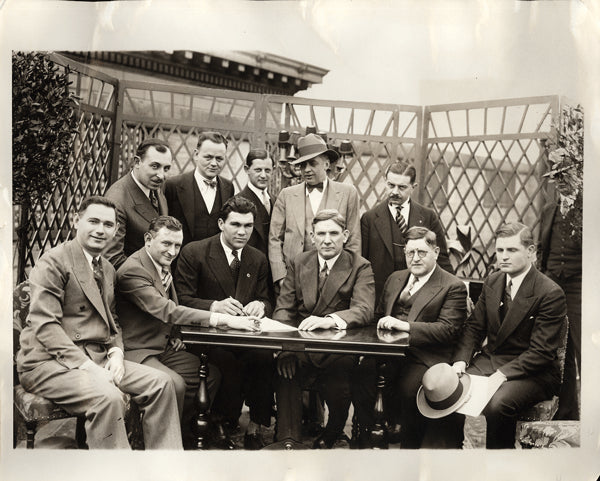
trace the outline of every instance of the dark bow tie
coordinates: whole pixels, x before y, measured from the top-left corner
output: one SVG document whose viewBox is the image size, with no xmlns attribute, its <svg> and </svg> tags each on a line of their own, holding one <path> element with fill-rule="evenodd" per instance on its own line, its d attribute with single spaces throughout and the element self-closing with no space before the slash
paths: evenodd
<svg viewBox="0 0 600 481">
<path fill-rule="evenodd" d="M 217 184 L 217 181 L 213 179 L 214 180 L 211 180 L 203 179 L 203 181 L 207 186 L 212 188 L 216 188 Z"/>
<path fill-rule="evenodd" d="M 316 189 L 320 192 L 323 192 L 324 185 L 322 181 L 321 183 L 320 183 L 313 185 L 308 185 L 306 186 L 309 193 L 310 193 L 315 189 Z"/>
</svg>

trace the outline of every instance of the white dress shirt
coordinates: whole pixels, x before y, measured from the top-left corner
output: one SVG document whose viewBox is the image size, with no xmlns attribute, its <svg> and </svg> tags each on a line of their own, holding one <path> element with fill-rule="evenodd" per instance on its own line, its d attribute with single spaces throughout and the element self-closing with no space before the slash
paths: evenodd
<svg viewBox="0 0 600 481">
<path fill-rule="evenodd" d="M 339 257 L 341 253 L 336 256 L 332 258 L 327 260 L 324 259 L 318 254 L 319 270 L 320 272 L 323 268 L 326 263 L 327 265 L 327 272 L 330 273 L 332 269 Z M 334 319 L 333 320 L 335 323 L 337 329 L 341 330 L 345 330 L 347 327 L 347 322 L 345 321 L 335 313 L 331 313 L 323 317 Z"/>
<path fill-rule="evenodd" d="M 196 169 L 194 172 L 194 177 L 197 184 L 199 190 L 203 198 L 209 213 L 212 211 L 216 197 L 217 190 L 216 186 L 214 187 L 210 187 L 203 181 L 212 181 L 205 177 Z M 211 180 L 217 181 L 216 177 Z"/>
<path fill-rule="evenodd" d="M 409 198 L 402 204 L 401 205 L 402 209 L 401 210 L 401 214 L 403 217 L 408 228 L 409 224 L 410 201 L 410 198 Z M 394 220 L 396 219 L 397 213 L 396 205 L 394 204 L 388 204 L 388 208 Z"/>
<path fill-rule="evenodd" d="M 270 212 L 271 199 L 266 189 L 260 189 L 255 186 L 250 182 L 248 182 L 247 186 L 259 199 L 262 203 L 267 211 Z"/>
<path fill-rule="evenodd" d="M 511 297 L 514 300 L 517 293 L 525 277 L 531 268 L 531 264 L 524 272 L 514 277 L 512 277 L 509 275 L 506 276 L 506 284 L 508 284 L 509 280 L 512 280 Z"/>
<path fill-rule="evenodd" d="M 323 182 L 323 188 L 322 192 L 315 188 L 309 194 L 308 187 L 307 183 L 305 189 L 306 194 L 309 199 L 312 210 L 314 215 L 316 215 L 318 211 L 320 205 L 324 194 L 327 188 L 328 182 L 327 177 Z"/>
</svg>

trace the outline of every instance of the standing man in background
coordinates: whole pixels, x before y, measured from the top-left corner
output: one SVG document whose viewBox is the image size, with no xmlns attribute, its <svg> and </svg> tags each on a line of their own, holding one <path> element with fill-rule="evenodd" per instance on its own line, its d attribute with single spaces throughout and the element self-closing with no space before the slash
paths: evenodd
<svg viewBox="0 0 600 481">
<path fill-rule="evenodd" d="M 169 208 L 169 213 L 182 223 L 184 236 L 183 245 L 192 241 L 205 239 L 218 233 L 217 218 L 222 205 L 235 194 L 233 184 L 219 175 L 224 167 L 226 160 L 227 140 L 220 132 L 201 132 L 199 136 L 197 146 L 192 156 L 196 166 L 195 170 L 184 173 L 169 179 L 165 188 L 165 194 Z"/>
<path fill-rule="evenodd" d="M 385 281 L 392 272 L 407 269 L 404 251 L 407 230 L 415 226 L 427 228 L 435 233 L 439 254 L 437 262 L 444 270 L 454 273 L 449 260 L 445 234 L 437 215 L 433 210 L 423 206 L 412 200 L 411 196 L 417 185 L 415 167 L 407 162 L 394 162 L 386 169 L 385 176 L 387 198 L 361 216 L 362 255 L 371 262 L 375 278 L 376 296 L 376 302 L 379 302 Z"/>
<path fill-rule="evenodd" d="M 106 197 L 115 203 L 117 210 L 118 229 L 113 239 L 109 244 L 104 255 L 113 265 L 117 269 L 121 266 L 127 257 L 144 246 L 144 235 L 147 230 L 151 220 L 160 215 L 168 215 L 167 200 L 161 190 L 172 164 L 172 155 L 168 142 L 159 139 L 151 138 L 145 140 L 138 146 L 134 159 L 134 165 L 131 171 L 113 184 L 106 193 Z"/>
<path fill-rule="evenodd" d="M 304 181 L 299 184 L 284 188 L 280 193 L 273 209 L 269 237 L 269 259 L 276 290 L 286 276 L 289 263 L 299 254 L 314 249 L 310 235 L 312 231 L 312 220 L 317 213 L 324 209 L 336 209 L 344 219 L 349 235 L 345 248 L 353 252 L 360 253 L 359 198 L 355 187 L 328 179 L 327 172 L 331 162 L 336 161 L 339 156 L 335 151 L 331 150 L 319 135 L 309 134 L 298 140 L 298 159 L 290 162 L 291 165 L 299 165 Z"/>
</svg>

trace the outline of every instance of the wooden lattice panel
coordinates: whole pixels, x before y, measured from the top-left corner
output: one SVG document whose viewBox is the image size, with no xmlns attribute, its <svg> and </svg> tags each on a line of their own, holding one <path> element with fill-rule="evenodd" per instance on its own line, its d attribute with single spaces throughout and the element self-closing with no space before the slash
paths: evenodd
<svg viewBox="0 0 600 481">
<path fill-rule="evenodd" d="M 425 113 L 426 131 L 423 170 L 421 174 L 421 201 L 437 210 L 448 238 L 457 239 L 457 226 L 466 231 L 470 229 L 474 254 L 459 274 L 465 277 L 484 278 L 493 262 L 493 244 L 495 231 L 502 223 L 518 221 L 532 227 L 535 233 L 539 228 L 540 212 L 547 199 L 546 186 L 542 176 L 546 169 L 546 154 L 543 142 L 552 136 L 557 122 L 558 97 L 537 98 L 428 107 Z"/>
</svg>

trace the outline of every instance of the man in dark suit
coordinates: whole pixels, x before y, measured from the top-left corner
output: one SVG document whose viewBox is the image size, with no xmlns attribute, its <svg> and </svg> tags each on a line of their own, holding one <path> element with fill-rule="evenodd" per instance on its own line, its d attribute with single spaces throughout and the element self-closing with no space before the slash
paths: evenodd
<svg viewBox="0 0 600 481">
<path fill-rule="evenodd" d="M 579 410 L 577 378 L 577 372 L 581 370 L 581 316 L 582 256 L 581 231 L 573 232 L 569 225 L 569 216 L 561 213 L 559 203 L 555 202 L 545 206 L 541 214 L 540 243 L 540 269 L 561 287 L 565 293 L 569 327 L 563 381 L 559 395 L 559 407 L 554 419 L 579 420 Z"/>
<path fill-rule="evenodd" d="M 273 161 L 269 156 L 267 151 L 263 149 L 252 149 L 247 155 L 244 168 L 248 176 L 248 185 L 238 194 L 254 203 L 257 211 L 253 231 L 248 242 L 249 245 L 258 249 L 268 258 L 268 239 L 269 229 L 272 207 L 272 200 L 268 192 L 273 168 Z"/>
<path fill-rule="evenodd" d="M 75 218 L 76 238 L 51 249 L 40 258 L 30 273 L 31 304 L 27 325 L 21 334 L 17 365 L 21 385 L 27 390 L 51 400 L 72 414 L 86 416 L 87 443 L 90 449 L 130 449 L 124 422 L 126 405 L 123 393 L 129 393 L 144 414 L 142 418 L 145 449 L 178 449 L 182 447 L 175 388 L 172 379 L 166 374 L 150 367 L 124 360 L 122 335 L 115 313 L 114 293 L 115 273 L 113 266 L 100 255 L 117 230 L 115 203 L 103 197 L 91 197 L 84 200 Z"/>
<path fill-rule="evenodd" d="M 440 268 L 436 263 L 439 253 L 435 232 L 422 227 L 411 227 L 406 234 L 406 246 L 404 252 L 408 269 L 394 272 L 385 283 L 381 300 L 375 314 L 379 329 L 407 332 L 409 346 L 405 357 L 400 361 L 389 361 L 397 364 L 398 374 L 395 385 L 389 386 L 395 391 L 399 404 L 400 440 L 402 448 L 420 448 L 428 420 L 419 413 L 416 403 L 416 395 L 425 371 L 434 364 L 451 362 L 455 344 L 466 319 L 466 304 L 467 292 L 465 284 L 458 278 Z M 359 375 L 353 377 L 354 403 L 359 424 L 365 431 L 360 435 L 367 437 L 374 423 L 373 412 L 375 397 L 376 374 L 375 363 L 372 358 L 364 357 Z M 368 444 L 361 440 L 363 446 Z"/>
<path fill-rule="evenodd" d="M 154 138 L 150 138 L 142 142 L 137 149 L 132 170 L 112 185 L 105 194 L 107 198 L 113 201 L 117 207 L 117 215 L 118 229 L 114 238 L 109 244 L 104 255 L 113 265 L 117 270 L 127 257 L 144 246 L 144 235 L 151 220 L 159 215 L 164 215 L 168 213 L 167 202 L 161 188 L 172 165 L 172 153 L 167 142 Z"/>
<path fill-rule="evenodd" d="M 181 303 L 189 307 L 236 316 L 251 316 L 262 317 L 272 312 L 268 296 L 268 268 L 265 256 L 258 250 L 247 245 L 253 226 L 256 209 L 253 203 L 240 196 L 235 196 L 225 202 L 219 214 L 218 225 L 222 233 L 203 240 L 191 242 L 182 249 L 175 276 L 175 285 Z M 270 426 L 272 393 L 272 354 L 263 350 L 215 348 L 209 352 L 209 360 L 217 365 L 222 374 L 221 387 L 213 403 L 212 412 L 218 415 L 234 429 L 237 425 L 244 399 L 250 410 L 250 421 L 244 442 L 246 449 L 260 449 L 264 444 L 261 433 L 261 426 Z"/>
<path fill-rule="evenodd" d="M 495 376 L 503 382 L 483 410 L 487 423 L 486 441 L 488 449 L 514 448 L 517 415 L 523 410 L 558 393 L 560 382 L 560 367 L 557 352 L 563 341 L 566 311 L 565 297 L 561 288 L 534 267 L 536 250 L 531 229 L 519 222 L 501 225 L 496 232 L 496 253 L 499 271 L 490 275 L 484 283 L 481 294 L 455 350 L 453 367 L 459 375 L 464 372 L 485 376 Z M 444 418 L 444 428 L 439 428 L 429 443 L 424 443 L 423 447 L 444 447 L 461 448 L 463 440 L 464 416 L 456 413 Z M 488 342 L 482 347 L 485 338 Z"/>
<path fill-rule="evenodd" d="M 196 165 L 196 169 L 171 178 L 166 183 L 165 192 L 170 214 L 176 218 L 182 223 L 184 237 L 183 246 L 192 241 L 202 240 L 218 233 L 217 219 L 222 206 L 234 193 L 233 183 L 219 175 L 226 161 L 227 140 L 220 132 L 202 132 L 199 136 L 197 146 L 193 154 L 193 159 Z"/>
<path fill-rule="evenodd" d="M 182 226 L 175 218 L 168 216 L 159 216 L 152 221 L 145 236 L 145 246 L 130 256 L 117 272 L 117 312 L 121 320 L 125 350 L 125 359 L 152 367 L 165 372 L 172 378 L 176 389 L 179 414 L 182 421 L 182 432 L 184 445 L 193 446 L 193 437 L 191 431 L 194 403 L 199 384 L 198 370 L 201 365 L 198 357 L 186 351 L 180 338 L 178 326 L 182 324 L 195 324 L 203 326 L 219 326 L 245 330 L 256 330 L 253 319 L 179 306 L 170 270 L 171 264 L 178 254 L 183 240 Z M 220 374 L 216 367 L 210 366 L 207 383 L 210 400 L 215 398 L 220 383 Z"/>
<path fill-rule="evenodd" d="M 372 323 L 374 304 L 374 281 L 370 264 L 357 253 L 344 249 L 344 245 L 350 236 L 343 217 L 334 209 L 324 209 L 314 216 L 311 237 L 317 249 L 297 255 L 289 265 L 273 317 L 277 320 L 296 325 L 300 331 L 336 330 L 343 335 L 344 330 Z M 277 369 L 279 376 L 277 391 L 278 413 L 278 425 L 277 436 L 282 448 L 293 449 L 300 439 L 302 408 L 301 388 L 315 382 L 329 409 L 329 418 L 323 433 L 314 441 L 313 448 L 331 449 L 343 431 L 351 400 L 350 387 L 350 374 L 357 357 L 346 355 L 297 355 L 291 352 L 282 352 L 277 359 Z"/>
<path fill-rule="evenodd" d="M 447 271 L 453 273 L 452 267 L 449 260 L 445 235 L 438 217 L 434 211 L 417 203 L 410 198 L 412 193 L 417 185 L 415 181 L 416 173 L 415 167 L 406 162 L 395 162 L 388 167 L 385 173 L 387 198 L 365 213 L 361 219 L 362 255 L 371 262 L 375 278 L 376 294 L 377 303 L 382 293 L 384 283 L 392 272 L 407 269 L 406 259 L 403 252 L 406 244 L 406 233 L 409 228 L 415 226 L 427 228 L 435 233 L 439 249 L 438 264 Z"/>
<path fill-rule="evenodd" d="M 324 209 L 335 209 L 345 218 L 349 236 L 345 247 L 354 252 L 360 253 L 359 198 L 354 186 L 327 179 L 327 170 L 332 162 L 336 161 L 340 155 L 330 149 L 322 138 L 314 134 L 309 134 L 298 140 L 298 159 L 289 163 L 299 167 L 304 181 L 299 184 L 284 188 L 280 193 L 273 208 L 269 236 L 269 258 L 274 282 L 278 288 L 286 277 L 287 265 L 300 253 L 314 249 L 310 236 L 312 228 L 312 220 L 315 214 Z"/>
</svg>

